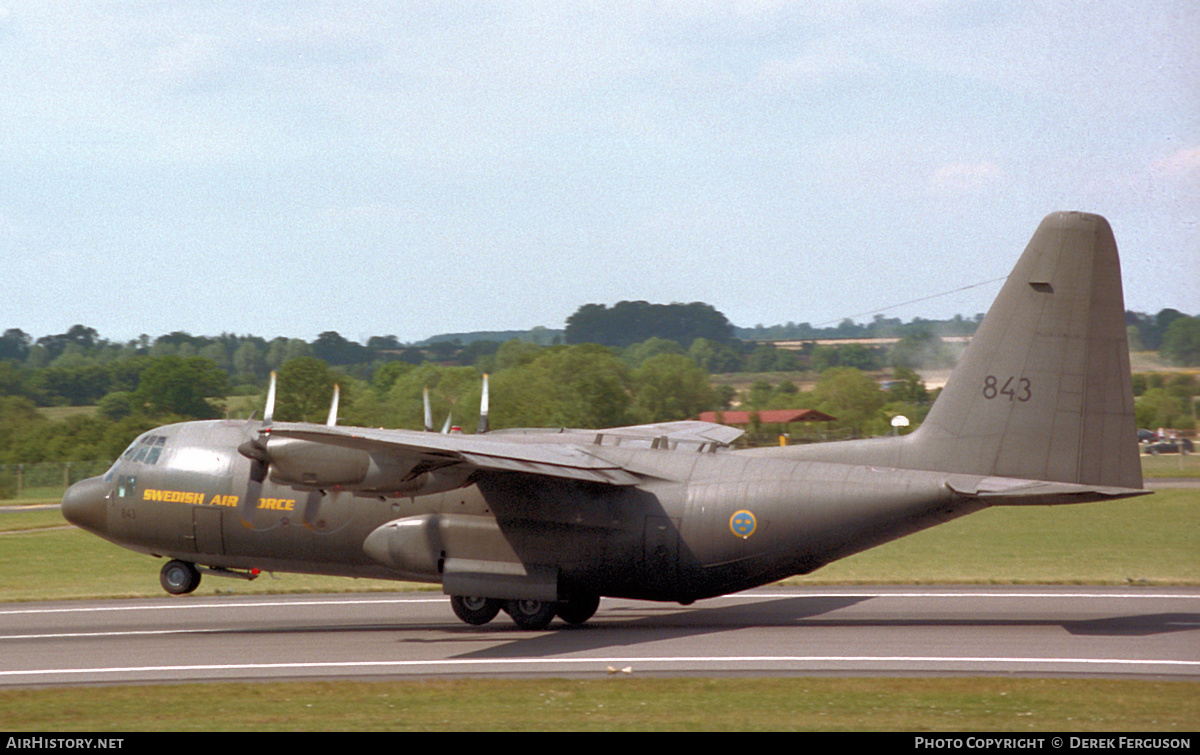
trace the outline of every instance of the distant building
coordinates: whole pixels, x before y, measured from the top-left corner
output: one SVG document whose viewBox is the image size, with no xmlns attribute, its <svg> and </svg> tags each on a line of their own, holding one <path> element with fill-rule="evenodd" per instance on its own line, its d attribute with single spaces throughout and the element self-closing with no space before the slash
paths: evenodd
<svg viewBox="0 0 1200 755">
<path fill-rule="evenodd" d="M 742 411 L 702 412 L 699 417 L 700 420 L 733 426 L 750 426 L 752 422 L 752 415 L 757 415 L 758 425 L 786 425 L 796 422 L 827 422 L 836 421 L 835 417 L 813 409 L 783 409 L 781 410 Z"/>
</svg>

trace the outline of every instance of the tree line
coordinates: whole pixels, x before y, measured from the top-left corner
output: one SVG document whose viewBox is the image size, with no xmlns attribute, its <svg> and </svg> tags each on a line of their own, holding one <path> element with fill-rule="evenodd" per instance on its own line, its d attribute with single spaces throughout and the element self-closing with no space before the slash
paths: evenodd
<svg viewBox="0 0 1200 755">
<path fill-rule="evenodd" d="M 839 418 L 832 431 L 848 435 L 882 434 L 895 413 L 919 422 L 933 399 L 914 370 L 951 365 L 957 356 L 925 322 L 912 324 L 898 343 L 886 348 L 854 344 L 789 351 L 705 331 L 721 339 L 694 335 L 677 324 L 681 312 L 700 312 L 699 322 L 728 323 L 709 306 L 657 309 L 677 321 L 659 333 L 623 346 L 592 343 L 539 343 L 523 340 L 402 344 L 394 336 L 374 337 L 363 345 L 330 331 L 311 341 L 238 335 L 196 336 L 178 332 L 123 343 L 106 340 L 93 329 L 79 324 L 61 334 L 36 339 L 15 328 L 0 335 L 0 464 L 115 458 L 138 433 L 169 421 L 229 416 L 244 417 L 262 409 L 268 373 L 279 373 L 278 419 L 324 421 L 334 382 L 342 387 L 342 422 L 356 425 L 419 428 L 423 423 L 422 391 L 430 388 L 438 424 L 449 414 L 457 425 L 472 429 L 477 421 L 481 375 L 491 373 L 492 427 L 541 426 L 597 427 L 692 418 L 702 411 L 732 408 L 815 408 Z M 1194 424 L 1195 375 L 1135 375 L 1140 426 L 1188 428 Z M 1165 310 L 1155 318 L 1128 312 L 1131 342 L 1184 345 L 1200 323 L 1199 319 Z M 747 371 L 761 376 L 740 394 L 727 384 L 714 386 L 713 374 Z M 84 406 L 96 408 L 52 422 L 39 407 Z M 817 388 L 799 391 L 792 375 L 808 371 Z M 885 387 L 867 372 L 890 369 L 894 379 Z"/>
</svg>

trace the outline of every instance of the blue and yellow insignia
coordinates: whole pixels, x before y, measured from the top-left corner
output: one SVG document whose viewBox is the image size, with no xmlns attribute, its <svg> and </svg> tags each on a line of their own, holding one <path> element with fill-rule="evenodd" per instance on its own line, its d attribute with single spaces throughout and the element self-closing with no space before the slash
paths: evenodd
<svg viewBox="0 0 1200 755">
<path fill-rule="evenodd" d="M 750 537 L 754 532 L 757 526 L 756 519 L 750 511 L 746 510 L 739 510 L 732 515 L 730 519 L 730 528 L 734 535 L 744 539 Z"/>
</svg>

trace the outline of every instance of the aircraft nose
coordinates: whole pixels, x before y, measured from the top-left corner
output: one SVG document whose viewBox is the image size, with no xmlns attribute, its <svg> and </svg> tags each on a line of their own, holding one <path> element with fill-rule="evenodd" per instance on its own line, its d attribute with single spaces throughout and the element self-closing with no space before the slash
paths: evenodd
<svg viewBox="0 0 1200 755">
<path fill-rule="evenodd" d="M 100 477 L 92 477 L 74 484 L 64 494 L 61 507 L 64 518 L 69 522 L 94 533 L 104 533 L 107 527 L 107 496 L 112 487 Z"/>
</svg>

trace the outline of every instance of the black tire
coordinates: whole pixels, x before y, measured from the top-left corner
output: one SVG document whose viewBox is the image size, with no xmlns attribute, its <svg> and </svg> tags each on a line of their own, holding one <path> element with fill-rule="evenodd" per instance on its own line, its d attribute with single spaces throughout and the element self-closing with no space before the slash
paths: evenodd
<svg viewBox="0 0 1200 755">
<path fill-rule="evenodd" d="M 160 584 L 166 592 L 175 595 L 181 595 L 193 592 L 201 582 L 201 574 L 192 563 L 179 560 L 173 560 L 165 564 L 160 573 Z"/>
<path fill-rule="evenodd" d="M 496 617 L 502 606 L 499 600 L 469 596 L 451 596 L 450 600 L 453 611 L 459 619 L 468 624 L 478 626 L 486 624 Z"/>
<path fill-rule="evenodd" d="M 504 609 L 519 627 L 526 630 L 538 630 L 545 629 L 551 622 L 556 614 L 557 603 L 548 601 L 528 600 L 510 600 L 505 603 Z"/>
<path fill-rule="evenodd" d="M 597 595 L 575 596 L 575 597 L 557 604 L 557 615 L 565 621 L 574 625 L 581 625 L 590 619 L 595 613 L 598 608 L 601 598 Z"/>
</svg>

